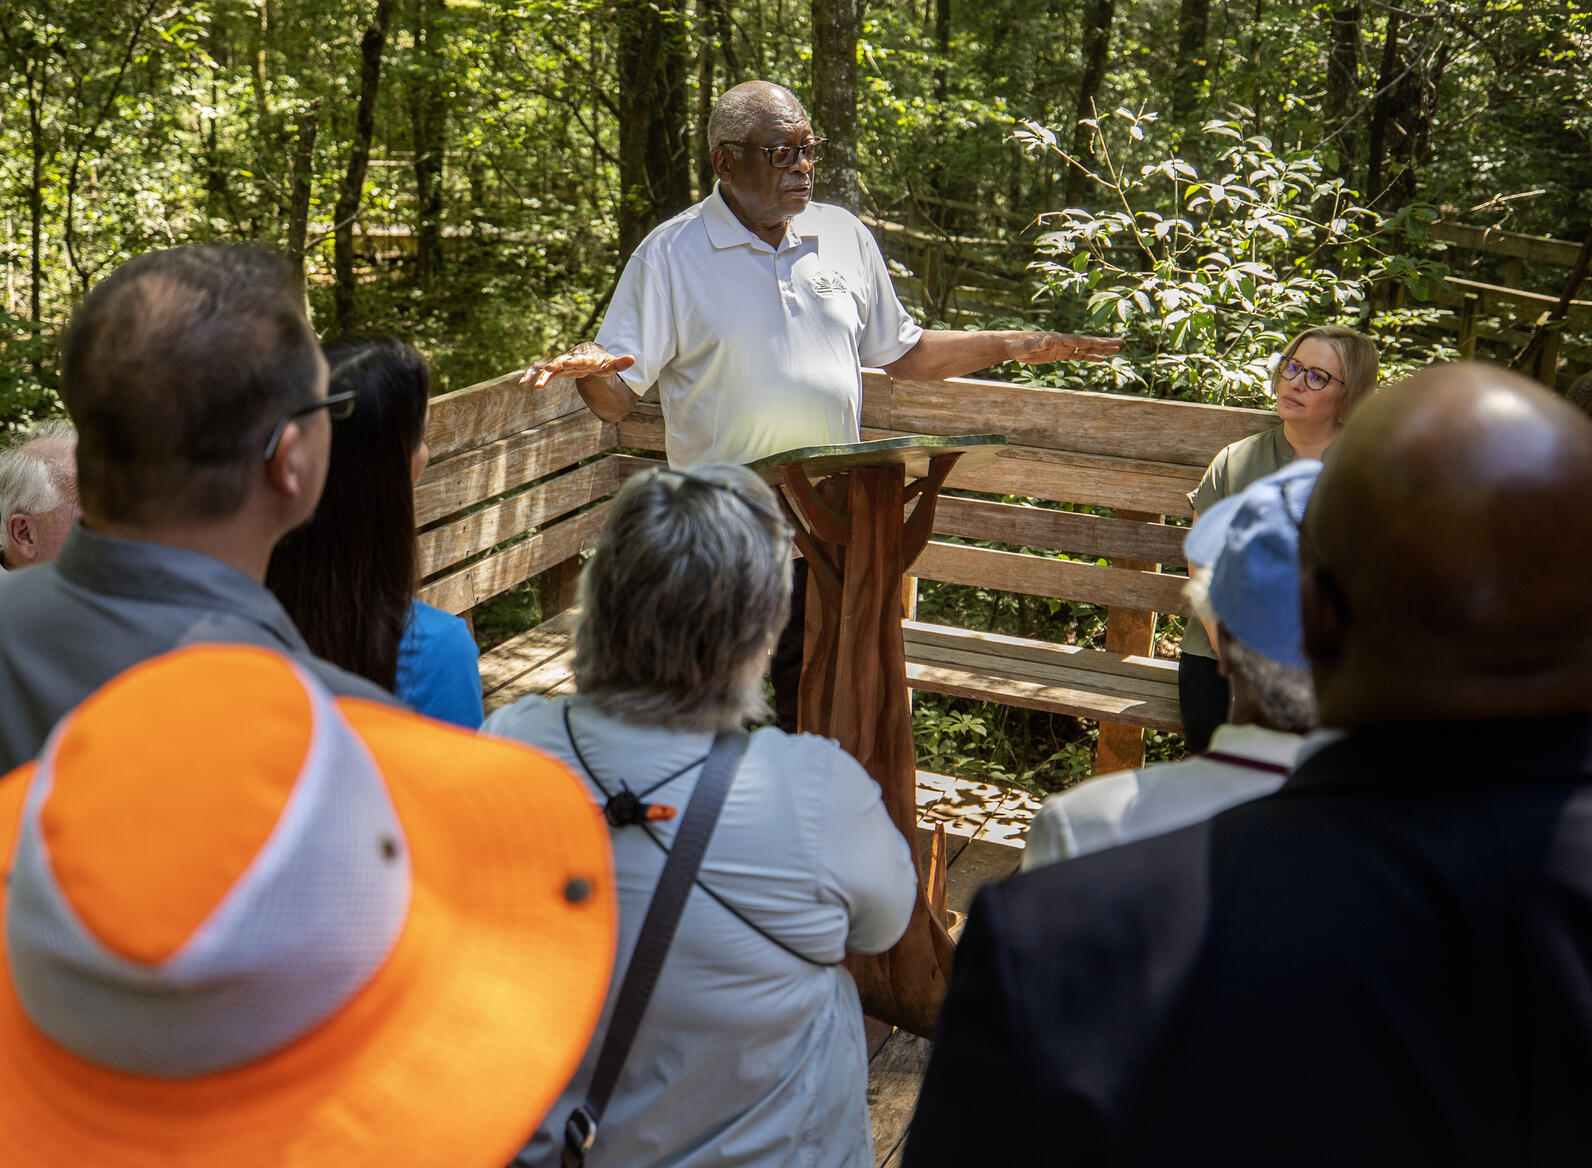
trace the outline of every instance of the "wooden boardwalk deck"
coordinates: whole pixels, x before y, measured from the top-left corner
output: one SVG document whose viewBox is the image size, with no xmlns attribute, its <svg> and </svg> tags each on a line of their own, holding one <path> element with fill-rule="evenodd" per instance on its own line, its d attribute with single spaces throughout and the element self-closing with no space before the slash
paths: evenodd
<svg viewBox="0 0 1592 1168">
<path fill-rule="evenodd" d="M 1023 834 L 1038 803 L 1025 793 L 922 771 L 917 775 L 917 800 L 920 821 L 919 844 L 925 855 L 933 825 L 944 822 L 947 836 L 947 907 L 953 915 L 949 931 L 956 938 L 973 898 L 980 887 L 1015 872 L 1020 863 Z M 868 1092 L 876 1164 L 881 1168 L 898 1165 L 931 1047 L 927 1040 L 871 1019 L 866 1021 L 870 1059 Z M 573 690 L 569 670 L 573 613 L 566 613 L 507 642 L 481 658 L 487 709 L 492 710 L 530 692 L 551 696 Z"/>
<path fill-rule="evenodd" d="M 920 846 L 926 852 L 933 823 L 945 822 L 947 835 L 947 908 L 955 915 L 949 930 L 958 938 L 970 904 L 981 886 L 1016 872 L 1021 859 L 1022 836 L 1038 803 L 1026 794 L 990 785 L 919 771 L 917 791 L 920 821 L 928 826 L 920 829 Z M 930 1052 L 930 1041 L 869 1018 L 866 1023 L 870 1059 L 868 1095 L 877 1168 L 898 1166 Z"/>
</svg>

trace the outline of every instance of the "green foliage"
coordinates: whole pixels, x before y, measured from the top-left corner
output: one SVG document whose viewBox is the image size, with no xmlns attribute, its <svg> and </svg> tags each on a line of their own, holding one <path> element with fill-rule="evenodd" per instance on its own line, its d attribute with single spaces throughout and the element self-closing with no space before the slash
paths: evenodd
<svg viewBox="0 0 1592 1168">
<path fill-rule="evenodd" d="M 1265 362 L 1286 334 L 1319 320 L 1356 322 L 1381 340 L 1388 376 L 1446 352 L 1430 339 L 1451 328 L 1417 294 L 1443 274 L 1423 236 L 1433 206 L 1471 222 L 1581 239 L 1592 211 L 1592 183 L 1568 181 L 1592 164 L 1592 12 L 1585 1 L 1451 5 L 1435 0 L 1364 6 L 1345 124 L 1326 113 L 1330 6 L 1212 7 L 1198 98 L 1173 126 L 1144 111 L 1171 108 L 1180 5 L 1116 5 L 1092 150 L 1069 160 L 1088 6 L 1032 0 L 953 0 L 942 29 L 937 5 L 885 0 L 866 6 L 859 49 L 859 158 L 866 207 L 920 232 L 895 261 L 925 270 L 932 250 L 956 274 L 927 313 L 953 316 L 958 280 L 1002 287 L 978 325 L 1107 331 L 1129 339 L 1122 359 L 1101 366 L 1005 370 L 1008 377 L 1236 404 L 1267 404 Z M 149 248 L 226 238 L 287 249 L 295 184 L 310 185 L 305 264 L 313 318 L 330 324 L 332 212 L 348 162 L 359 79 L 359 43 L 375 0 L 0 0 L 0 427 L 59 411 L 53 342 L 78 295 L 118 262 Z M 461 388 L 591 334 L 617 273 L 620 16 L 641 0 L 404 0 L 386 41 L 370 171 L 359 216 L 357 325 L 402 336 L 430 356 L 438 389 Z M 759 76 L 811 95 L 810 6 L 798 3 L 722 0 L 667 9 L 692 39 L 687 121 L 676 137 L 702 175 L 697 119 L 727 84 Z M 928 766 L 1054 788 L 1086 772 L 1093 732 L 1074 720 L 919 696 L 916 708 Z M 1406 39 L 1437 77 L 1430 157 L 1418 171 L 1418 203 L 1384 216 L 1362 197 L 1382 41 L 1396 7 Z M 929 619 L 1064 642 L 1099 644 L 1103 614 L 1069 602 L 925 584 L 921 603 Z M 426 102 L 440 94 L 441 218 L 447 232 L 438 271 L 423 281 L 415 253 Z M 506 638 L 542 611 L 531 588 L 477 614 L 482 637 Z M 1037 217 L 1043 216 L 1037 289 L 1008 271 L 1031 256 Z M 1092 175 L 1080 207 L 1060 206 L 1072 166 Z M 1563 270 L 1526 271 L 1526 286 L 1558 289 Z M 306 175 L 295 159 L 311 125 L 318 128 Z M 1150 758 L 1178 749 L 1177 736 L 1150 735 Z M 962 248 L 962 240 L 1000 235 L 995 249 Z M 1471 277 L 1507 282 L 1498 264 Z"/>
<path fill-rule="evenodd" d="M 921 694 L 914 697 L 913 721 L 919 768 L 976 781 L 1018 786 L 1038 795 L 1065 788 L 1091 775 L 1096 729 L 1070 719 L 1058 718 L 1000 704 Z"/>
<path fill-rule="evenodd" d="M 0 429 L 21 428 L 35 421 L 61 412 L 59 399 L 53 387 L 54 378 L 51 366 L 55 346 L 40 323 L 0 310 Z"/>
<path fill-rule="evenodd" d="M 1446 273 L 1442 265 L 1393 250 L 1419 240 L 1434 210 L 1414 204 L 1387 218 L 1360 204 L 1339 179 L 1324 179 L 1320 158 L 1301 148 L 1278 150 L 1266 135 L 1246 131 L 1240 117 L 1209 121 L 1202 131 L 1222 143 L 1205 175 L 1183 158 L 1152 154 L 1156 114 L 1119 108 L 1107 119 L 1092 120 L 1098 170 L 1066 155 L 1055 131 L 1027 122 L 1016 137 L 1032 155 L 1055 155 L 1085 170 L 1094 185 L 1099 212 L 1073 207 L 1044 216 L 1048 230 L 1038 240 L 1041 292 L 1060 301 L 1087 304 L 1086 328 L 1127 337 L 1123 356 L 1083 375 L 1098 388 L 1245 406 L 1269 405 L 1269 361 L 1290 335 L 1312 324 L 1339 322 L 1366 327 L 1372 282 L 1399 281 L 1418 291 Z M 1406 352 L 1394 358 L 1395 367 L 1420 355 Z M 1395 322 L 1371 320 L 1372 332 Z"/>
</svg>

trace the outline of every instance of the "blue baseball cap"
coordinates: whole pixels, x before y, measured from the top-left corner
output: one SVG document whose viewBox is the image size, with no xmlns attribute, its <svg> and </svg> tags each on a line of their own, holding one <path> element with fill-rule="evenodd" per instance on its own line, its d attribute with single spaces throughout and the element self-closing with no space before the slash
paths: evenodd
<svg viewBox="0 0 1592 1168">
<path fill-rule="evenodd" d="M 1189 565 L 1208 566 L 1208 599 L 1219 620 L 1244 645 L 1267 658 L 1292 667 L 1306 667 L 1299 602 L 1299 526 L 1323 464 L 1316 460 L 1296 460 L 1285 468 L 1259 480 L 1240 493 L 1222 500 L 1200 516 L 1186 538 L 1184 548 Z"/>
</svg>

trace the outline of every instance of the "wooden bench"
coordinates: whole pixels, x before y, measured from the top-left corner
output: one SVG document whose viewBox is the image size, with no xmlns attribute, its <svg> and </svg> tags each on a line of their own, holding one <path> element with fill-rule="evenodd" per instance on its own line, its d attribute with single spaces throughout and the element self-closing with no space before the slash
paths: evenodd
<svg viewBox="0 0 1592 1168">
<path fill-rule="evenodd" d="M 1181 567 L 1184 530 L 1166 519 L 1191 515 L 1186 498 L 1217 451 L 1227 444 L 1277 423 L 1269 412 L 967 380 L 921 383 L 870 373 L 865 378 L 864 437 L 999 430 L 1013 443 L 994 465 L 950 476 L 948 488 L 1092 508 L 1082 511 L 972 497 L 942 497 L 932 541 L 913 569 L 920 578 L 1095 604 L 1107 610 L 1104 646 L 1095 650 L 907 622 L 908 676 L 916 688 L 1098 720 L 1101 730 L 1095 763 L 1098 773 L 1141 764 L 1144 729 L 1180 730 L 1175 662 L 1153 657 L 1156 613 L 1186 613 L 1182 577 L 1161 572 L 1163 567 Z"/>
<path fill-rule="evenodd" d="M 952 474 L 936 515 L 935 537 L 912 570 L 921 578 L 1099 605 L 1108 611 L 1104 648 L 1069 646 L 906 620 L 908 676 L 913 687 L 1101 721 L 1098 770 L 1139 764 L 1143 729 L 1178 729 L 1175 662 L 1153 657 L 1154 614 L 1184 612 L 1181 577 L 1160 570 L 1181 565 L 1183 529 L 1166 519 L 1190 514 L 1186 497 L 1221 446 L 1276 423 L 1273 414 L 1257 411 L 969 380 L 907 382 L 870 370 L 864 374 L 863 437 L 1002 431 L 1012 443 L 992 465 Z M 580 553 L 595 542 L 614 492 L 632 473 L 661 462 L 664 432 L 659 406 L 645 401 L 619 424 L 604 423 L 586 411 L 569 381 L 530 394 L 513 375 L 434 399 L 428 437 L 434 460 L 416 488 L 416 511 L 421 530 L 422 599 L 459 613 L 526 580 L 549 573 L 544 622 L 485 655 L 482 668 L 489 709 L 527 692 L 556 693 L 568 688 L 573 587 Z M 1013 497 L 1112 510 L 1107 515 L 1004 500 Z"/>
</svg>

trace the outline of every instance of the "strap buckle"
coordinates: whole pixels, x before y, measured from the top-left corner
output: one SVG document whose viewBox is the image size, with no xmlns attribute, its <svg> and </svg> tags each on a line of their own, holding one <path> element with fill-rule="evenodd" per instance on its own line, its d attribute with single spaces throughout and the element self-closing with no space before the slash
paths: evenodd
<svg viewBox="0 0 1592 1168">
<path fill-rule="evenodd" d="M 593 1146 L 598 1131 L 598 1122 L 586 1105 L 582 1104 L 572 1110 L 566 1122 L 564 1133 L 564 1149 L 563 1162 L 566 1166 L 583 1164 L 586 1155 Z"/>
</svg>

